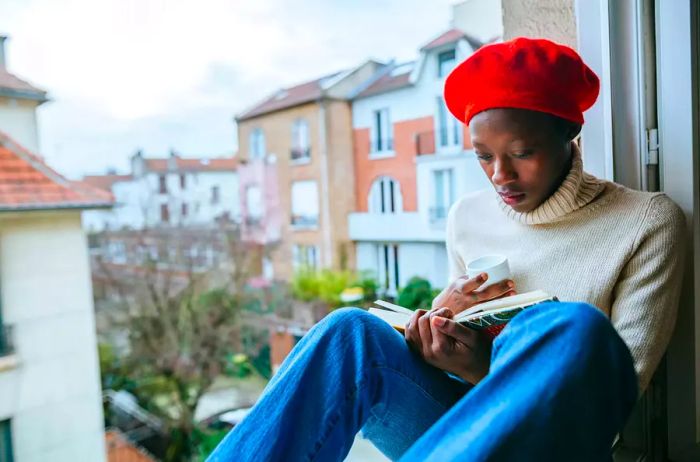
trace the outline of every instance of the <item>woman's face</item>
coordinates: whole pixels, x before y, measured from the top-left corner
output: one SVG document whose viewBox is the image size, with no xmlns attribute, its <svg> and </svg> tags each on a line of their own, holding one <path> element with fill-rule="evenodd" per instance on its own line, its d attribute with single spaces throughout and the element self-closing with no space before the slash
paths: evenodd
<svg viewBox="0 0 700 462">
<path fill-rule="evenodd" d="M 505 202 L 517 212 L 525 212 L 533 210 L 554 193 L 570 170 L 571 156 L 571 141 L 578 131 L 578 127 L 541 112 L 517 109 L 490 109 L 474 116 L 471 120 L 469 126 L 472 141 L 481 166 L 496 190 Z"/>
</svg>

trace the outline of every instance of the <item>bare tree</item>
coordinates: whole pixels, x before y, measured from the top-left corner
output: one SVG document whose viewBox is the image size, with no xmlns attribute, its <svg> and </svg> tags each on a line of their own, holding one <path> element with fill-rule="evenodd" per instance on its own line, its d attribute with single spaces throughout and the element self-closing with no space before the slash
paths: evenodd
<svg viewBox="0 0 700 462">
<path fill-rule="evenodd" d="M 259 274 L 263 248 L 241 242 L 236 226 L 223 224 L 215 227 L 187 228 L 175 227 L 129 231 L 106 232 L 94 237 L 97 247 L 107 252 L 95 252 L 93 265 L 99 333 L 104 338 L 122 338 L 121 359 L 123 368 L 136 385 L 138 397 L 148 410 L 161 418 L 170 431 L 170 439 L 165 459 L 171 461 L 188 460 L 192 455 L 191 435 L 195 427 L 194 414 L 199 400 L 225 368 L 231 353 L 237 350 L 240 340 L 240 313 L 247 305 L 255 302 L 255 297 L 245 286 L 250 277 Z"/>
</svg>

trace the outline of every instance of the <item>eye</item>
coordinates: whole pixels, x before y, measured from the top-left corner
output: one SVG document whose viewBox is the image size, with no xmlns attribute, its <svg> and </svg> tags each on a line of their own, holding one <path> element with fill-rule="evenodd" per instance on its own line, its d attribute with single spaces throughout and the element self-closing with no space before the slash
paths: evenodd
<svg viewBox="0 0 700 462">
<path fill-rule="evenodd" d="M 517 159 L 525 159 L 531 157 L 533 153 L 533 151 L 527 150 L 529 151 L 524 151 L 516 153 L 515 152 L 512 156 Z"/>
<path fill-rule="evenodd" d="M 493 156 L 490 154 L 476 152 L 476 155 L 479 160 L 483 162 L 486 162 L 491 160 Z"/>
</svg>

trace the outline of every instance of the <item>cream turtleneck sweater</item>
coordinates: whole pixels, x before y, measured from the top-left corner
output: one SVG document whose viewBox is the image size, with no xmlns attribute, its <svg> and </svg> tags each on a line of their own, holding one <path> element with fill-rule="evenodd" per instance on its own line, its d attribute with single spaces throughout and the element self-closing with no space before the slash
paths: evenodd
<svg viewBox="0 0 700 462">
<path fill-rule="evenodd" d="M 542 289 L 564 301 L 580 301 L 592 304 L 606 314 L 632 353 L 642 390 L 646 387 L 666 348 L 674 327 L 681 281 L 685 233 L 685 218 L 680 208 L 662 193 L 649 193 L 636 191 L 614 183 L 598 179 L 584 172 L 580 153 L 574 149 L 571 171 L 556 192 L 535 210 L 524 213 L 517 212 L 504 203 L 493 189 L 478 191 L 462 197 L 450 210 L 447 225 L 447 246 L 451 279 L 465 274 L 465 262 L 483 255 L 496 253 L 507 255 L 518 293 Z"/>
</svg>

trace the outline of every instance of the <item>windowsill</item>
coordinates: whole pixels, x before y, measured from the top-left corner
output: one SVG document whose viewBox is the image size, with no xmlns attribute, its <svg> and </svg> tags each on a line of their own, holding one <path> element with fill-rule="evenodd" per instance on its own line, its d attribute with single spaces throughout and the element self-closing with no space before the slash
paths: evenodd
<svg viewBox="0 0 700 462">
<path fill-rule="evenodd" d="M 8 355 L 0 357 L 0 372 L 11 370 L 17 367 L 19 363 L 19 360 L 16 354 L 13 353 Z"/>
<path fill-rule="evenodd" d="M 392 151 L 384 151 L 374 152 L 369 154 L 369 159 L 371 160 L 382 159 L 386 158 L 395 157 L 395 151 L 391 150 Z"/>
<path fill-rule="evenodd" d="M 311 158 L 309 157 L 305 157 L 303 158 L 295 159 L 291 160 L 291 165 L 297 166 L 300 165 L 307 165 L 311 163 Z"/>
</svg>

